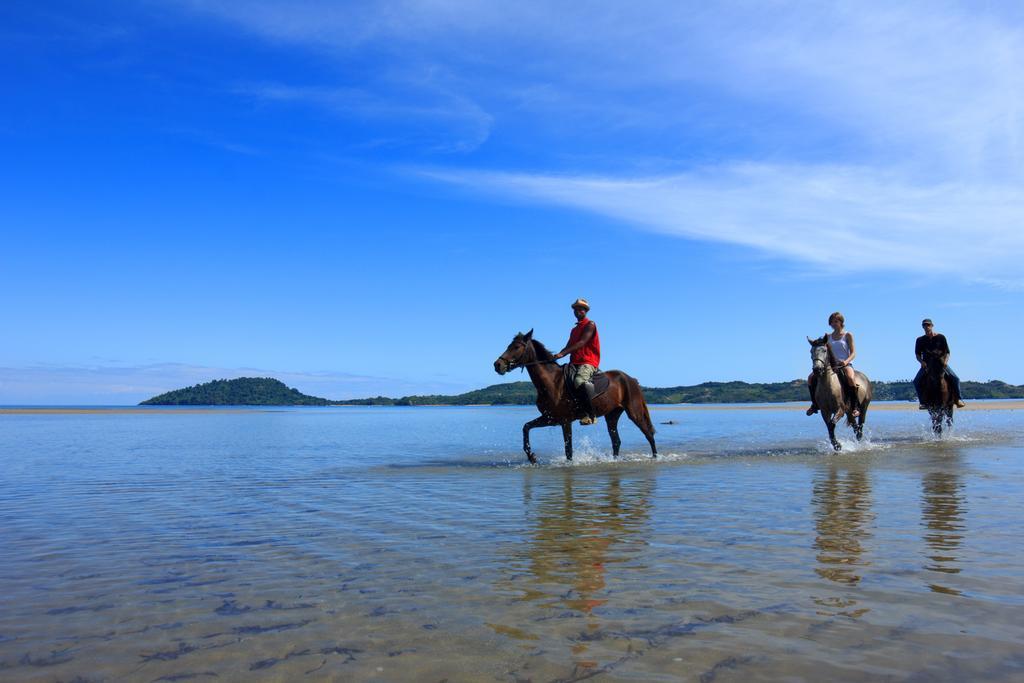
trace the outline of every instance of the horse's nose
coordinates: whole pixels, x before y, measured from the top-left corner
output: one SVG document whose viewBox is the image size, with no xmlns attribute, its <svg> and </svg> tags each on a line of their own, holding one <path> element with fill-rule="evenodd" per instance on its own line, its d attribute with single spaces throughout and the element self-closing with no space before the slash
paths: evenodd
<svg viewBox="0 0 1024 683">
<path fill-rule="evenodd" d="M 498 358 L 494 363 L 494 368 L 496 372 L 500 375 L 504 375 L 504 369 L 502 359 Z"/>
</svg>

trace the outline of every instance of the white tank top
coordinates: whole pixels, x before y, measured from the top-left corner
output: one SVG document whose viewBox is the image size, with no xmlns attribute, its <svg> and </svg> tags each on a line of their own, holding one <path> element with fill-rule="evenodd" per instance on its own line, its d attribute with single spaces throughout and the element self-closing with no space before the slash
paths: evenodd
<svg viewBox="0 0 1024 683">
<path fill-rule="evenodd" d="M 846 360 L 849 358 L 850 354 L 849 346 L 847 342 L 847 333 L 844 333 L 840 339 L 836 340 L 832 338 L 831 333 L 829 336 L 829 343 L 833 354 L 837 361 L 841 362 Z"/>
</svg>

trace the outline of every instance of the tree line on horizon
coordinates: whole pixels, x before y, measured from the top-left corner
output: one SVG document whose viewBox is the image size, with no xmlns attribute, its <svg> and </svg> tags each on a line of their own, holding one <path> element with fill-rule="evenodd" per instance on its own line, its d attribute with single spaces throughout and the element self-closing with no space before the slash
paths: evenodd
<svg viewBox="0 0 1024 683">
<path fill-rule="evenodd" d="M 380 396 L 360 399 L 332 400 L 306 395 L 274 378 L 240 378 L 228 380 L 217 380 L 161 394 L 140 403 L 140 405 L 302 405 L 313 406 L 352 405 L 414 406 L 419 405 L 533 405 L 536 400 L 536 390 L 531 382 L 526 381 L 498 384 L 456 395 L 416 395 L 394 398 Z M 772 403 L 810 400 L 804 379 L 797 379 L 787 382 L 764 383 L 730 382 L 707 382 L 695 385 L 663 388 L 643 387 L 646 400 L 650 404 L 709 403 Z M 1024 387 L 993 380 L 988 382 L 963 381 L 961 386 L 965 400 L 1024 398 Z M 878 381 L 873 382 L 875 400 L 915 400 L 914 385 L 908 380 L 890 382 Z"/>
</svg>

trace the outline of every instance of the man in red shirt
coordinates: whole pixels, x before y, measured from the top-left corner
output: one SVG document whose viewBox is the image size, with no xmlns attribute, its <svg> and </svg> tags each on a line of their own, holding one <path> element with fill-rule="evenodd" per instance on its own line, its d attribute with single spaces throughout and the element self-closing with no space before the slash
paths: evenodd
<svg viewBox="0 0 1024 683">
<path fill-rule="evenodd" d="M 558 359 L 571 354 L 570 361 L 573 385 L 582 399 L 587 415 L 579 421 L 582 426 L 596 423 L 596 417 L 592 402 L 595 392 L 594 385 L 590 380 L 598 369 L 600 361 L 600 341 L 595 323 L 587 317 L 590 307 L 585 299 L 579 298 L 571 306 L 577 322 L 576 326 L 571 330 L 569 340 L 565 348 L 553 356 Z"/>
</svg>

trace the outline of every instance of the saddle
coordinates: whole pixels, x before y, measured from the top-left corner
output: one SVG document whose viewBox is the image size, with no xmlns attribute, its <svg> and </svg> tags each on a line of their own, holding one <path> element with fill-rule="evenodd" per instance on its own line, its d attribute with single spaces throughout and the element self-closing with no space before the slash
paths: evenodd
<svg viewBox="0 0 1024 683">
<path fill-rule="evenodd" d="M 581 396 L 581 391 L 577 391 L 573 384 L 572 364 L 568 363 L 562 366 L 563 372 L 563 378 L 568 395 L 571 396 L 576 403 L 578 409 L 581 409 L 581 405 L 586 405 L 580 402 L 584 397 Z M 610 385 L 610 379 L 603 371 L 597 370 L 590 380 L 594 387 L 595 391 L 593 398 L 595 399 L 607 391 Z"/>
<path fill-rule="evenodd" d="M 859 405 L 859 397 L 850 384 L 845 372 L 836 371 L 836 374 L 841 388 L 843 400 L 847 405 L 847 408 L 851 410 Z M 856 377 L 856 371 L 854 371 L 856 379 L 859 381 L 860 377 Z"/>
</svg>

